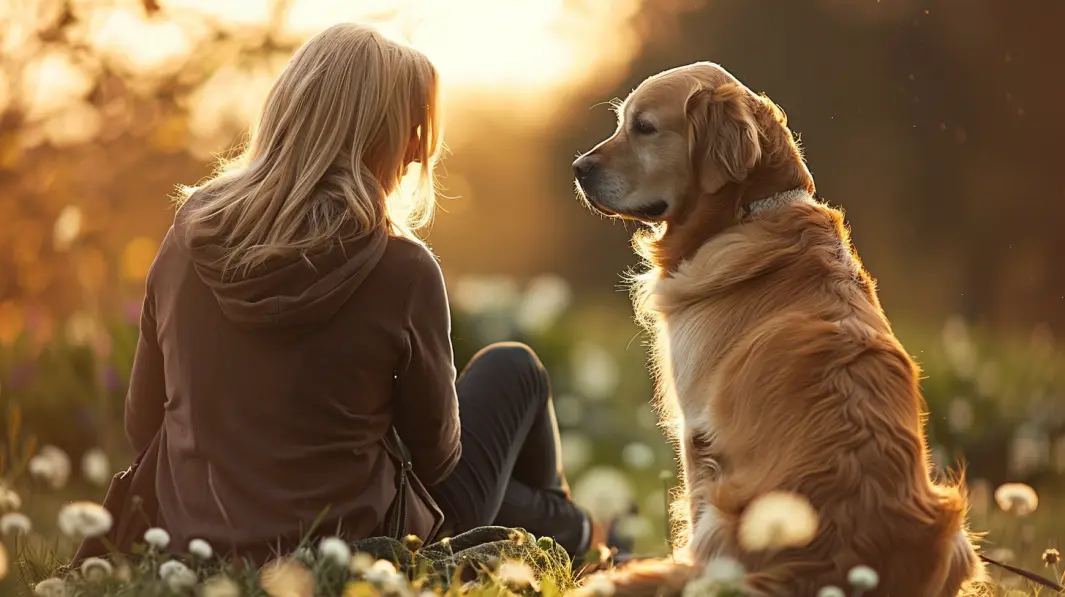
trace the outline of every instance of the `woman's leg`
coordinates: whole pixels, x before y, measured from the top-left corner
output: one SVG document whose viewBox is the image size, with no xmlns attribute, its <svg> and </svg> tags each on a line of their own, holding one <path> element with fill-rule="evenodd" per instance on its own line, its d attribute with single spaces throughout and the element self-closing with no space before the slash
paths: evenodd
<svg viewBox="0 0 1065 597">
<path fill-rule="evenodd" d="M 457 383 L 463 448 L 462 457 L 454 472 L 445 480 L 430 489 L 448 518 L 448 525 L 457 533 L 474 527 L 495 524 L 522 527 L 537 535 L 553 537 L 572 554 L 585 549 L 588 522 L 585 514 L 568 499 L 559 465 L 557 431 L 550 405 L 550 384 L 546 371 L 532 350 L 522 344 L 506 343 L 491 346 L 478 353 L 467 366 Z"/>
</svg>

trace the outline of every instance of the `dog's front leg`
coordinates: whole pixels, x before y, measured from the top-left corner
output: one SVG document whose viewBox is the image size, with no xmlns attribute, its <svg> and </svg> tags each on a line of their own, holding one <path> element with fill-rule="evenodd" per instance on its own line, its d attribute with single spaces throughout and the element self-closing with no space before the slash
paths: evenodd
<svg viewBox="0 0 1065 597">
<path fill-rule="evenodd" d="M 719 513 L 712 501 L 714 487 L 722 471 L 720 454 L 715 450 L 713 433 L 696 430 L 689 430 L 685 435 L 685 478 L 689 503 L 691 527 L 690 553 L 696 562 L 704 562 L 725 552 L 727 546 L 719 524 Z"/>
</svg>

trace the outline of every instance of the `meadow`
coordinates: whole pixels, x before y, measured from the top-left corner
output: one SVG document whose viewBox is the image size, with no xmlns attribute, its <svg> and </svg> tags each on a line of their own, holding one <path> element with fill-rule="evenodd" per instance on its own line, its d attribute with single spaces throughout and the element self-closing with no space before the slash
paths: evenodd
<svg viewBox="0 0 1065 597">
<path fill-rule="evenodd" d="M 473 569 L 415 573 L 413 583 L 387 563 L 349 553 L 350 546 L 314 545 L 270 571 L 226 569 L 202 546 L 193 546 L 187 562 L 166 564 L 159 535 L 138 562 L 92 563 L 63 581 L 49 579 L 70 557 L 81 533 L 68 504 L 100 501 L 112 474 L 131 461 L 121 425 L 122 402 L 137 335 L 138 304 L 127 304 L 105 316 L 80 315 L 70 319 L 44 343 L 36 341 L 32 319 L 0 349 L 0 403 L 4 439 L 0 465 L 3 550 L 0 555 L 0 594 L 76 595 L 261 595 L 265 596 L 408 594 L 427 591 L 451 594 L 538 593 L 549 597 L 572 588 L 580 575 L 549 541 L 517 533 L 512 542 L 535 553 L 500 549 L 502 557 Z M 597 301 L 575 296 L 561 277 L 542 276 L 529 280 L 465 277 L 452 284 L 455 357 L 461 365 L 480 347 L 495 340 L 520 339 L 535 347 L 551 374 L 566 466 L 575 499 L 601 520 L 613 522 L 617 535 L 640 557 L 668 554 L 667 494 L 677 479 L 671 449 L 656 426 L 644 342 L 620 295 Z M 992 557 L 1055 579 L 1062 576 L 1055 554 L 1065 533 L 1065 520 L 1057 514 L 1065 507 L 1065 407 L 1061 349 L 1043 327 L 1013 338 L 989 334 L 955 317 L 937 327 L 898 325 L 898 333 L 924 370 L 923 388 L 929 404 L 928 430 L 937 472 L 964 464 L 971 493 L 971 528 L 984 534 L 983 550 Z M 1039 594 L 1014 574 L 991 568 L 992 594 Z M 727 594 L 727 584 L 706 581 L 691 590 L 700 594 Z M 608 595 L 612 588 L 600 583 L 582 590 Z M 611 554 L 596 551 L 589 560 L 609 562 Z"/>
</svg>

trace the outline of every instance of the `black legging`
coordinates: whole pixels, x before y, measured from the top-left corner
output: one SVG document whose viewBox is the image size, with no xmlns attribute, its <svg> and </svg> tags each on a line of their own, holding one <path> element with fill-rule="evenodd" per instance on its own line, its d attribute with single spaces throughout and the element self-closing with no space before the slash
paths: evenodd
<svg viewBox="0 0 1065 597">
<path fill-rule="evenodd" d="M 551 536 L 573 556 L 583 556 L 590 539 L 590 525 L 586 514 L 571 501 L 560 458 L 559 435 L 551 398 L 550 381 L 544 366 L 530 347 L 517 343 L 499 343 L 485 348 L 472 358 L 457 382 L 462 446 L 462 456 L 454 472 L 442 482 L 429 489 L 445 514 L 445 529 L 454 534 L 479 526 L 492 525 L 523 528 L 537 536 Z"/>
</svg>

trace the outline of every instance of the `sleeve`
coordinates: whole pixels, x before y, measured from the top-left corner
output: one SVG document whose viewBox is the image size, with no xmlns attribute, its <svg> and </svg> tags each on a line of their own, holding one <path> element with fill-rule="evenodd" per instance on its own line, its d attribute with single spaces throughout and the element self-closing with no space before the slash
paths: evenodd
<svg viewBox="0 0 1065 597">
<path fill-rule="evenodd" d="M 158 340 L 154 303 L 149 274 L 149 280 L 141 312 L 140 329 L 125 406 L 124 419 L 125 432 L 130 443 L 137 454 L 145 450 L 163 424 L 166 394 L 162 352 Z"/>
<path fill-rule="evenodd" d="M 406 357 L 397 372 L 397 397 L 395 427 L 410 452 L 414 471 L 420 480 L 428 486 L 438 483 L 448 476 L 457 464 L 461 455 L 461 436 L 456 388 L 456 372 L 450 335 L 451 329 L 450 313 L 442 272 L 434 259 L 427 252 L 420 258 L 408 291 L 404 334 L 407 347 Z"/>
</svg>

